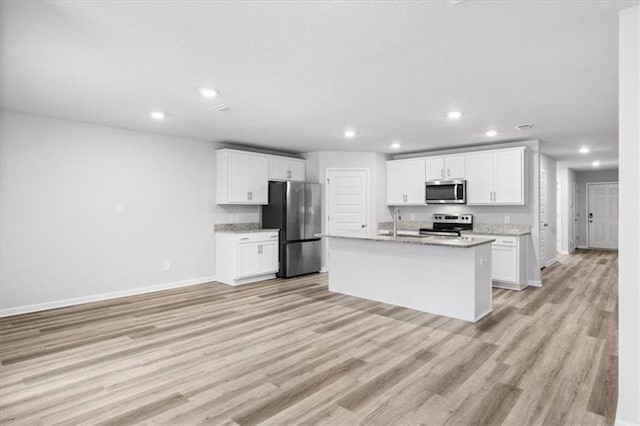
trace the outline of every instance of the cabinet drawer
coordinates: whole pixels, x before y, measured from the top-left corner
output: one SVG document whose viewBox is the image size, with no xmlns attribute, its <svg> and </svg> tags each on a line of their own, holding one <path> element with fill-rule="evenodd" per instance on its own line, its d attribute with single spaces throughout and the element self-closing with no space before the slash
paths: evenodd
<svg viewBox="0 0 640 426">
<path fill-rule="evenodd" d="M 262 242 L 267 241 L 277 241 L 279 233 L 277 232 L 261 232 L 259 233 L 248 233 L 238 234 L 236 237 L 236 241 L 239 243 Z"/>
<path fill-rule="evenodd" d="M 504 237 L 496 236 L 493 245 L 509 246 L 513 246 L 514 248 L 517 244 L 517 238 L 515 237 Z"/>
</svg>

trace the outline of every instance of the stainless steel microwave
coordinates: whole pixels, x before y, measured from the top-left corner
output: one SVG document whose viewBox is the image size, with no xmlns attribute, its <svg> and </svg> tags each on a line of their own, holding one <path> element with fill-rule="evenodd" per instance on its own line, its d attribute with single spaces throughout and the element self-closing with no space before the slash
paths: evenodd
<svg viewBox="0 0 640 426">
<path fill-rule="evenodd" d="M 448 180 L 444 181 L 432 181 L 426 182 L 426 204 L 466 204 L 466 180 Z"/>
</svg>

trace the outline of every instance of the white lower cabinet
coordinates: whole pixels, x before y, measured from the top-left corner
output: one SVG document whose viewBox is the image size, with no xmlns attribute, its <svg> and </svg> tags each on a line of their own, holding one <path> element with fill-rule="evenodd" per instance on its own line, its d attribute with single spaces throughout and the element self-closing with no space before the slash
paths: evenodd
<svg viewBox="0 0 640 426">
<path fill-rule="evenodd" d="M 216 236 L 216 274 L 217 280 L 226 284 L 237 285 L 272 278 L 279 268 L 278 231 L 268 232 L 256 232 L 240 233 L 218 232 Z"/>
<path fill-rule="evenodd" d="M 478 235 L 474 234 L 473 237 L 484 238 L 492 238 L 496 240 L 492 243 L 492 279 L 494 287 L 504 288 L 518 290 L 525 288 L 528 284 L 527 279 L 527 249 L 526 241 L 527 235 L 523 236 L 506 236 Z"/>
</svg>

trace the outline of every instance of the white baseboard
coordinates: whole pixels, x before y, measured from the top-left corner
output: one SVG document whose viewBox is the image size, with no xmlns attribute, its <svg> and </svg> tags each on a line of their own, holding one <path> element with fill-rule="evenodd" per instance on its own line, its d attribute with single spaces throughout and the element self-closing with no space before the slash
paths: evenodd
<svg viewBox="0 0 640 426">
<path fill-rule="evenodd" d="M 183 287 L 216 281 L 216 276 L 209 276 L 192 279 L 160 284 L 156 285 L 93 295 L 80 297 L 24 306 L 10 308 L 0 309 L 0 317 L 4 317 L 47 310 L 94 302 L 147 293 L 170 289 Z"/>
<path fill-rule="evenodd" d="M 219 280 L 221 282 L 228 285 L 235 286 L 253 283 L 257 282 L 276 278 L 276 274 L 272 273 L 269 274 L 240 279 L 228 280 Z"/>
<path fill-rule="evenodd" d="M 559 253 L 564 255 L 568 255 L 573 253 L 574 251 L 575 253 L 575 247 L 574 249 L 566 250 L 560 250 Z"/>
<path fill-rule="evenodd" d="M 554 257 L 554 258 L 548 261 L 544 267 L 548 267 L 552 265 L 557 262 L 558 262 L 558 258 L 556 257 Z"/>
<path fill-rule="evenodd" d="M 528 284 L 529 286 L 538 287 L 542 287 L 542 283 L 541 280 L 528 280 Z"/>
<path fill-rule="evenodd" d="M 328 272 L 328 268 L 326 267 L 321 267 L 320 271 L 318 272 L 323 273 L 324 273 Z"/>
<path fill-rule="evenodd" d="M 586 246 L 578 245 L 577 248 L 580 249 L 588 249 L 588 247 Z"/>
</svg>

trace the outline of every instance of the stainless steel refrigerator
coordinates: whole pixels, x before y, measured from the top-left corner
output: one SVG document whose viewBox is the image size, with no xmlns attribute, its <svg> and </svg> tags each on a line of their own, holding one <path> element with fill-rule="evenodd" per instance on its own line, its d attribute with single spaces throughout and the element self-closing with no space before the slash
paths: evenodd
<svg viewBox="0 0 640 426">
<path fill-rule="evenodd" d="M 301 182 L 273 182 L 269 183 L 268 205 L 262 207 L 262 228 L 280 228 L 279 247 L 280 268 L 276 276 L 286 278 L 320 271 L 321 265 L 321 240 L 316 235 L 321 232 L 321 185 Z"/>
</svg>

